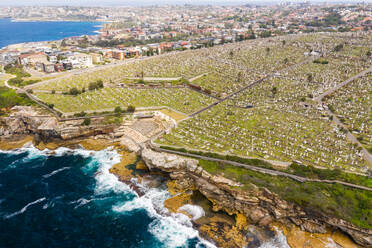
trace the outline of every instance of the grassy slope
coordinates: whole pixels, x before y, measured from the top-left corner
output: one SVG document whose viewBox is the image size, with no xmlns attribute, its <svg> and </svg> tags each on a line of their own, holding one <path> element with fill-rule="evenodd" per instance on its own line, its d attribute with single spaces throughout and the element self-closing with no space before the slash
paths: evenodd
<svg viewBox="0 0 372 248">
<path fill-rule="evenodd" d="M 311 213 L 321 212 L 327 215 L 344 219 L 362 228 L 372 228 L 372 192 L 354 189 L 337 184 L 311 183 L 299 183 L 287 178 L 282 177 L 272 176 L 225 164 L 220 164 L 216 162 L 201 160 L 198 162 L 204 169 L 213 174 L 220 173 L 224 173 L 225 177 L 241 182 L 246 188 L 250 188 L 249 184 L 252 183 L 260 187 L 265 187 L 276 193 L 282 198 L 290 202 L 296 203 Z"/>
</svg>

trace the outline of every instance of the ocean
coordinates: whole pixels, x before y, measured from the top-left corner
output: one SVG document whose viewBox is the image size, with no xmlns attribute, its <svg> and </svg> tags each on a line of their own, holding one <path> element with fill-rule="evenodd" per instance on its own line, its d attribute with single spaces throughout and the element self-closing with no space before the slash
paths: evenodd
<svg viewBox="0 0 372 248">
<path fill-rule="evenodd" d="M 0 48 L 13 44 L 28 42 L 59 40 L 64 38 L 73 36 L 90 35 L 96 34 L 96 31 L 100 30 L 99 26 L 103 23 L 95 22 L 27 22 L 14 22 L 10 19 L 0 19 Z"/>
<path fill-rule="evenodd" d="M 153 188 L 147 188 L 144 195 L 139 196 L 125 184 L 119 181 L 109 170 L 112 166 L 120 161 L 120 155 L 114 150 L 108 149 L 96 152 L 80 149 L 72 150 L 65 148 L 60 148 L 52 153 L 48 150 L 40 151 L 31 146 L 9 151 L 0 151 L 0 247 L 50 247 L 123 247 L 127 248 L 188 247 L 193 248 L 214 247 L 214 245 L 200 238 L 197 231 L 193 227 L 189 218 L 182 214 L 169 213 L 163 204 L 170 195 L 165 187 Z M 273 240 L 260 247 L 288 247 L 285 242 L 285 237 L 280 235 Z"/>
</svg>

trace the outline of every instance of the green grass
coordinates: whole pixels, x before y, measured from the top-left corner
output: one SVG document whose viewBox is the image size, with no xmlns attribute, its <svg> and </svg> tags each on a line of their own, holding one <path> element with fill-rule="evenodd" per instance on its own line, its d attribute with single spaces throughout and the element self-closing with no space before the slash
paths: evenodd
<svg viewBox="0 0 372 248">
<path fill-rule="evenodd" d="M 17 105 L 32 105 L 33 103 L 27 96 L 23 94 L 19 94 L 19 95 L 13 90 L 6 87 L 1 87 L 0 85 L 0 108 L 1 109 L 6 108 L 10 108 Z M 1 111 L 0 109 L 0 112 L 0 114 L 2 114 Z"/>
<path fill-rule="evenodd" d="M 64 113 L 87 111 L 97 111 L 107 109 L 113 109 L 118 106 L 126 109 L 130 105 L 137 107 L 154 107 L 167 106 L 183 113 L 191 113 L 199 109 L 212 103 L 212 99 L 206 96 L 185 88 L 179 89 L 130 89 L 106 88 L 87 92 L 75 96 L 56 94 L 36 93 L 35 95 L 43 101 L 53 105 Z"/>
<path fill-rule="evenodd" d="M 302 165 L 296 163 L 292 163 L 287 169 L 276 169 L 278 170 L 303 177 L 314 179 L 329 180 L 337 180 L 368 187 L 372 188 L 372 178 L 365 176 L 350 173 L 346 173 L 339 169 L 319 169 L 312 166 L 308 166 Z M 165 146 L 160 146 L 160 148 L 182 152 L 192 154 L 198 155 L 225 160 L 232 161 L 244 164 L 270 169 L 274 169 L 270 163 L 263 160 L 257 159 L 253 159 L 245 158 L 237 156 L 229 155 L 223 155 L 210 152 L 201 152 L 190 150 L 183 148 L 177 148 Z"/>
</svg>

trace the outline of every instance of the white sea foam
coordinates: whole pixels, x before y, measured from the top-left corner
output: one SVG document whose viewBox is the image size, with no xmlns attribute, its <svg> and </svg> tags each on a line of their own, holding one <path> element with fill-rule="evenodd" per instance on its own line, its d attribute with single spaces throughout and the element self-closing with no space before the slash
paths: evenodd
<svg viewBox="0 0 372 248">
<path fill-rule="evenodd" d="M 188 239 L 198 238 L 202 244 L 206 247 L 215 247 L 214 245 L 200 238 L 198 231 L 193 228 L 191 221 L 186 215 L 170 213 L 164 206 L 164 201 L 170 197 L 169 191 L 156 188 L 149 188 L 143 196 L 139 197 L 135 197 L 130 201 L 123 203 L 119 203 L 112 208 L 114 212 L 125 213 L 138 209 L 145 209 L 149 216 L 155 220 L 149 225 L 149 232 L 153 234 L 157 239 L 163 243 L 165 247 L 181 247 L 185 245 Z M 103 190 L 106 191 L 111 188 L 115 191 L 119 191 L 116 189 L 123 189 L 128 193 L 129 187 L 123 183 L 117 180 L 118 179 L 107 171 L 112 165 L 103 164 L 99 169 L 100 173 L 96 175 L 97 183 L 97 193 Z M 109 158 L 106 162 L 114 163 Z M 101 157 L 101 163 L 103 160 Z M 116 164 L 118 161 L 114 161 Z"/>
<path fill-rule="evenodd" d="M 328 248 L 339 248 L 340 246 L 336 244 L 334 240 L 332 238 L 328 238 L 329 243 L 325 244 L 325 247 Z"/>
<path fill-rule="evenodd" d="M 98 161 L 98 165 L 99 167 L 95 175 L 96 182 L 95 195 L 105 194 L 109 192 L 122 193 L 126 193 L 131 192 L 130 187 L 125 184 L 119 181 L 116 176 L 109 172 L 109 169 L 115 164 L 119 163 L 121 159 L 119 154 L 115 150 L 107 149 L 102 151 L 96 152 L 93 155 L 94 160 L 89 164 L 94 166 L 95 161 Z"/>
<path fill-rule="evenodd" d="M 193 220 L 196 220 L 204 216 L 205 214 L 205 213 L 202 207 L 195 205 L 187 204 L 183 206 L 178 210 L 181 210 L 186 212 L 191 215 Z"/>
<path fill-rule="evenodd" d="M 290 247 L 287 242 L 286 236 L 284 235 L 282 231 L 281 231 L 276 228 L 275 227 L 276 233 L 275 237 L 270 240 L 269 241 L 262 244 L 259 248 L 290 248 Z"/>
<path fill-rule="evenodd" d="M 45 178 L 48 178 L 60 172 L 71 168 L 72 167 L 65 167 L 55 170 L 48 174 L 42 176 Z"/>
<path fill-rule="evenodd" d="M 27 209 L 29 207 L 35 204 L 45 201 L 47 199 L 44 197 L 42 198 L 41 198 L 29 203 L 20 210 L 9 215 L 6 215 L 4 218 L 8 219 L 20 214 L 24 213 Z"/>
<path fill-rule="evenodd" d="M 29 145 L 10 152 L 13 154 L 19 154 L 25 152 L 29 153 L 27 159 L 35 158 L 39 156 L 63 156 L 67 154 L 74 154 L 93 158 L 91 162 L 82 170 L 98 169 L 95 175 L 96 183 L 95 192 L 95 196 L 104 195 L 110 192 L 132 194 L 136 195 L 131 201 L 127 201 L 123 204 L 118 204 L 112 207 L 115 212 L 129 212 L 135 209 L 145 209 L 150 217 L 155 219 L 149 226 L 149 230 L 159 241 L 163 242 L 165 247 L 181 247 L 186 245 L 188 239 L 198 238 L 199 240 L 197 247 L 215 248 L 213 244 L 200 238 L 197 230 L 193 229 L 191 220 L 186 215 L 170 213 L 164 206 L 164 201 L 170 197 L 169 191 L 154 188 L 148 189 L 146 193 L 142 197 L 138 197 L 134 191 L 129 188 L 129 186 L 119 181 L 117 177 L 108 171 L 115 164 L 120 163 L 120 156 L 116 151 L 109 148 L 105 150 L 96 152 L 82 149 L 77 149 L 73 150 L 66 148 L 59 148 L 55 150 L 53 154 L 47 149 L 41 151 L 37 149 L 32 145 Z M 41 198 L 28 204 L 19 211 L 5 217 L 10 218 L 25 211 L 30 206 L 46 200 L 45 198 Z M 185 211 L 189 211 L 192 216 L 201 216 L 205 214 L 194 206 L 190 205 L 192 207 L 185 207 Z M 76 203 L 78 207 L 100 198 L 86 199 L 82 198 L 70 203 Z M 51 176 L 63 170 L 65 170 L 69 167 L 65 167 L 43 176 Z M 46 203 L 43 208 L 49 207 Z"/>
</svg>

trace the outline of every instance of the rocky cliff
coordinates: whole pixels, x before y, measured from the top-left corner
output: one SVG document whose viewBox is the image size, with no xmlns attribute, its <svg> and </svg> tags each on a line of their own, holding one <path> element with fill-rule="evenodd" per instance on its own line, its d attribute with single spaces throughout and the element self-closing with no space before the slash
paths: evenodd
<svg viewBox="0 0 372 248">
<path fill-rule="evenodd" d="M 42 115 L 34 111 L 33 107 L 21 106 L 17 106 L 12 109 L 12 114 L 7 117 L 0 117 L 0 137 L 4 139 L 11 138 L 18 135 L 34 135 L 36 141 L 41 141 L 46 142 L 52 139 L 57 138 L 64 140 L 75 139 L 73 138 L 94 136 L 100 134 L 108 134 L 114 132 L 114 127 L 111 125 L 105 125 L 93 124 L 89 126 L 81 126 L 82 120 L 76 120 L 60 122 L 55 117 Z"/>
<path fill-rule="evenodd" d="M 144 149 L 141 156 L 150 170 L 160 170 L 169 173 L 171 178 L 177 180 L 179 187 L 190 188 L 196 188 L 213 203 L 213 208 L 215 211 L 222 210 L 230 214 L 242 214 L 247 218 L 250 223 L 262 226 L 269 226 L 276 221 L 284 224 L 293 223 L 301 228 L 301 229 L 311 233 L 325 233 L 328 228 L 337 229 L 351 236 L 354 241 L 364 247 L 372 247 L 372 230 L 362 229 L 344 220 L 323 215 L 314 215 L 295 204 L 287 202 L 279 198 L 278 195 L 265 188 L 259 188 L 252 184 L 249 188 L 244 188 L 238 183 L 219 175 L 212 175 L 198 165 L 198 161 L 193 159 L 186 158 L 170 154 L 156 152 L 150 149 Z"/>
</svg>

